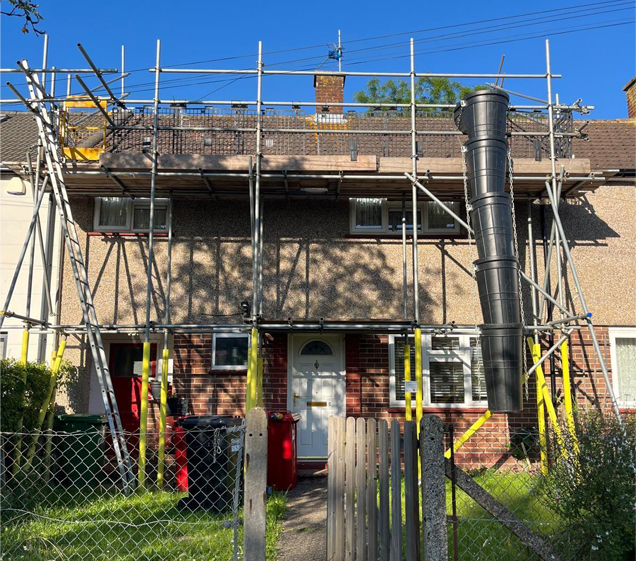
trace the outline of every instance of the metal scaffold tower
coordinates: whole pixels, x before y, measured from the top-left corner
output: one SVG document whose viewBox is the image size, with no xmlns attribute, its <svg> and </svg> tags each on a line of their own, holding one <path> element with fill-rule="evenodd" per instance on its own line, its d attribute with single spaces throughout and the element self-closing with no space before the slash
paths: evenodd
<svg viewBox="0 0 636 561">
<path fill-rule="evenodd" d="M 421 339 L 422 333 L 458 332 L 473 329 L 475 325 L 422 325 L 419 318 L 418 237 L 418 212 L 412 212 L 412 303 L 408 298 L 407 237 L 405 193 L 410 186 L 413 209 L 422 195 L 472 234 L 473 227 L 453 210 L 434 186 L 465 182 L 465 174 L 436 174 L 417 168 L 421 153 L 418 138 L 434 134 L 447 138 L 461 133 L 456 130 L 418 130 L 417 112 L 421 110 L 449 110 L 455 105 L 418 103 L 416 99 L 416 78 L 439 77 L 501 80 L 514 78 L 546 81 L 547 99 L 543 100 L 513 92 L 508 93 L 531 100 L 534 104 L 510 106 L 510 110 L 545 115 L 547 131 L 512 131 L 511 137 L 529 137 L 548 142 L 551 171 L 547 178 L 515 173 L 515 202 L 527 202 L 530 270 L 519 274 L 531 291 L 532 317 L 523 327 L 529 341 L 533 364 L 524 374 L 537 376 L 539 412 L 546 408 L 556 428 L 558 424 L 541 365 L 556 352 L 561 352 L 564 381 L 569 394 L 568 342 L 573 332 L 588 328 L 615 414 L 621 416 L 559 213 L 559 201 L 585 184 L 600 184 L 607 178 L 598 172 L 567 175 L 564 168 L 559 169 L 557 143 L 565 143 L 582 134 L 578 131 L 555 130 L 555 113 L 567 115 L 592 109 L 579 103 L 563 104 L 553 101 L 552 80 L 561 76 L 551 73 L 549 41 L 545 49 L 546 71 L 540 74 L 474 73 L 416 73 L 413 40 L 410 43 L 410 72 L 372 72 L 265 70 L 262 45 L 259 41 L 255 70 L 161 68 L 161 43 L 157 41 L 155 66 L 148 71 L 154 74 L 154 99 L 130 99 L 124 87 L 123 55 L 120 78 L 123 92 L 117 96 L 103 75 L 120 72 L 115 69 L 99 69 L 79 44 L 90 69 L 31 69 L 25 61 L 20 62 L 18 71 L 24 74 L 29 92 L 28 99 L 10 84 L 17 98 L 2 103 L 23 103 L 36 117 L 47 171 L 37 170 L 43 180 L 37 187 L 34 213 L 0 321 L 9 315 L 25 321 L 25 332 L 49 332 L 86 334 L 100 385 L 122 480 L 127 488 L 135 482 L 114 394 L 101 332 L 129 333 L 144 330 L 142 406 L 138 483 L 144 486 L 148 379 L 150 368 L 150 333 L 164 333 L 160 431 L 165 432 L 165 402 L 167 390 L 168 336 L 172 333 L 207 333 L 222 331 L 250 333 L 246 404 L 247 410 L 262 402 L 263 361 L 261 335 L 266 332 L 307 330 L 394 333 Z M 403 104 L 320 102 L 325 108 L 400 109 L 409 117 L 407 130 L 390 130 L 391 135 L 410 140 L 411 170 L 381 176 L 382 181 L 393 182 L 402 199 L 403 320 L 284 320 L 263 318 L 263 209 L 265 198 L 303 195 L 290 189 L 290 182 L 304 180 L 336 182 L 338 188 L 324 197 L 375 197 L 365 186 L 378 181 L 378 175 L 341 171 L 337 173 L 296 173 L 263 171 L 263 138 L 276 134 L 302 138 L 345 135 L 349 138 L 383 135 L 387 131 L 364 128 L 304 127 L 273 126 L 264 120 L 264 107 L 315 107 L 317 102 L 267 101 L 263 99 L 263 76 L 395 77 L 409 79 L 411 102 Z M 124 132 L 150 135 L 150 170 L 135 171 L 135 180 L 149 180 L 145 187 L 127 185 L 126 173 L 106 167 L 73 170 L 73 178 L 104 180 L 99 186 L 84 192 L 93 196 L 148 197 L 150 202 L 145 323 L 132 325 L 100 325 L 91 294 L 89 281 L 72 212 L 63 165 L 60 132 L 60 105 L 70 99 L 46 92 L 40 81 L 38 74 L 73 75 L 85 94 L 72 96 L 72 102 L 92 104 L 104 120 L 108 135 Z M 249 197 L 252 262 L 252 302 L 244 310 L 247 321 L 244 325 L 170 323 L 170 288 L 172 237 L 172 202 L 168 207 L 168 279 L 163 322 L 150 322 L 154 258 L 153 251 L 153 228 L 156 197 L 177 194 L 179 187 L 166 187 L 159 181 L 177 178 L 199 183 L 206 196 L 245 196 Z M 11 297 L 25 254 L 36 229 L 40 205 L 47 187 L 53 191 L 83 315 L 83 325 L 55 324 L 10 312 Z M 161 134 L 181 135 L 189 131 L 254 135 L 246 170 L 232 171 L 195 169 L 178 172 L 162 170 L 159 164 Z M 256 99 L 241 101 L 160 99 L 161 74 L 203 75 L 219 74 L 256 77 Z M 255 108 L 253 126 L 167 124 L 161 120 L 162 112 L 176 106 Z M 548 203 L 553 216 L 549 241 L 542 265 L 545 274 L 543 284 L 539 284 L 532 226 L 532 202 L 538 200 Z M 422 414 L 422 366 L 421 345 L 415 345 L 416 408 L 418 424 Z M 124 113 L 132 108 L 143 108 L 142 115 L 151 114 L 152 122 L 131 123 L 115 116 L 115 109 Z M 95 75 L 106 95 L 96 95 L 79 76 L 85 73 Z M 574 282 L 577 298 L 567 303 L 563 279 L 569 272 Z M 542 353 L 539 338 L 544 332 L 554 339 L 547 350 Z M 541 189 L 520 194 L 519 187 L 541 181 Z M 241 187 L 225 190 L 218 187 L 218 180 L 232 181 Z M 550 273 L 554 264 L 557 271 L 556 293 L 550 284 Z M 160 482 L 163 475 L 163 437 L 160 441 Z M 490 410 L 476 424 L 478 429 L 491 415 Z M 568 419 L 573 406 L 565 399 Z M 410 374 L 410 365 L 405 366 L 407 381 Z M 508 182 L 511 187 L 513 176 L 509 169 Z"/>
</svg>

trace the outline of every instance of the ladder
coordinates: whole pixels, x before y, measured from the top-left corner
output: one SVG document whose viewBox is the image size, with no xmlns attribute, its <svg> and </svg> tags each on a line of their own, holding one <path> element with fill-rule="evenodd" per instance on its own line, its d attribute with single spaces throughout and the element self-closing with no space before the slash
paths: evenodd
<svg viewBox="0 0 636 561">
<path fill-rule="evenodd" d="M 106 415 L 124 491 L 128 493 L 133 490 L 135 478 L 131 465 L 126 441 L 118 409 L 98 320 L 92 297 L 87 273 L 62 171 L 58 150 L 57 134 L 51 110 L 46 107 L 47 95 L 40 84 L 38 75 L 29 70 L 27 62 L 23 60 L 19 64 L 25 75 L 30 95 L 27 107 L 35 114 L 46 163 L 67 250 L 70 260 L 79 298 L 93 361 L 100 386 Z"/>
</svg>

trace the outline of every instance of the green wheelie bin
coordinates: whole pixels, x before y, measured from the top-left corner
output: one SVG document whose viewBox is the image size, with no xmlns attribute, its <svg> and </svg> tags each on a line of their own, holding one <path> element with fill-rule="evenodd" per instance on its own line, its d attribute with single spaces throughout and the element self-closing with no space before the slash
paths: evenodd
<svg viewBox="0 0 636 561">
<path fill-rule="evenodd" d="M 69 486 L 84 487 L 93 487 L 99 485 L 103 478 L 104 471 L 105 445 L 105 429 L 106 421 L 104 416 L 87 414 L 63 414 L 56 417 L 56 430 L 60 433 L 68 433 L 58 435 L 58 441 L 60 476 L 63 483 Z"/>
</svg>

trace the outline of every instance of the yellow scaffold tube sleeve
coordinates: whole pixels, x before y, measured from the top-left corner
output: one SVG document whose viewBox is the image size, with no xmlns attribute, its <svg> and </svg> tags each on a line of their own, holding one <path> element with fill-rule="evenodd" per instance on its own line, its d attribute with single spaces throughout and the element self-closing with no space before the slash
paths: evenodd
<svg viewBox="0 0 636 561">
<path fill-rule="evenodd" d="M 169 353 L 169 349 L 164 347 L 162 355 L 162 368 L 161 381 L 160 404 L 159 432 L 158 455 L 157 485 L 161 489 L 164 484 L 165 462 L 166 423 L 167 411 L 168 379 Z"/>
<path fill-rule="evenodd" d="M 140 489 L 144 488 L 145 480 L 146 459 L 147 439 L 148 400 L 148 394 L 150 367 L 150 356 L 151 346 L 150 342 L 146 341 L 143 346 L 142 378 L 141 393 L 140 397 L 141 401 L 140 406 L 140 429 L 139 448 L 138 471 L 138 484 Z"/>
<path fill-rule="evenodd" d="M 484 414 L 477 419 L 473 424 L 461 437 L 457 439 L 453 445 L 453 452 L 455 453 L 471 438 L 474 433 L 478 431 L 485 422 L 492 416 L 492 412 L 488 409 Z M 445 453 L 446 458 L 450 459 L 451 455 L 451 451 L 449 448 Z"/>
<path fill-rule="evenodd" d="M 251 345 L 249 351 L 250 352 L 249 356 L 247 377 L 246 398 L 246 414 L 257 405 L 257 388 L 258 366 L 258 330 L 254 327 L 251 332 Z"/>
<path fill-rule="evenodd" d="M 541 471 L 545 476 L 548 472 L 547 439 L 546 433 L 545 404 L 543 392 L 540 390 L 539 386 L 538 375 L 537 377 L 537 404 L 538 426 L 538 431 L 540 451 L 541 467 Z M 535 363 L 540 359 L 541 353 L 541 348 L 539 344 L 534 344 L 532 338 L 528 338 L 528 344 L 532 353 L 532 358 Z"/>
<path fill-rule="evenodd" d="M 566 418 L 571 441 L 574 452 L 578 454 L 578 443 L 574 418 L 574 408 L 572 400 L 571 381 L 570 375 L 568 342 L 567 340 L 562 343 L 561 348 L 562 373 L 563 379 L 564 404 L 566 413 Z"/>
<path fill-rule="evenodd" d="M 257 404 L 258 408 L 263 406 L 263 381 L 264 363 L 264 359 L 261 355 L 258 358 L 257 395 Z"/>
<path fill-rule="evenodd" d="M 406 344 L 403 349 L 404 365 L 405 394 L 405 421 L 412 421 L 412 406 L 411 391 L 406 391 L 408 384 L 406 383 L 411 381 L 410 354 L 410 345 Z"/>
<path fill-rule="evenodd" d="M 415 359 L 415 377 L 417 385 L 416 400 L 416 408 L 417 434 L 419 435 L 421 421 L 423 412 L 422 409 L 423 390 L 422 369 L 422 356 L 421 333 L 421 329 L 417 327 L 414 331 Z"/>
<path fill-rule="evenodd" d="M 21 357 L 21 363 L 26 365 L 28 357 L 29 337 L 29 329 L 24 329 L 22 338 Z"/>
</svg>

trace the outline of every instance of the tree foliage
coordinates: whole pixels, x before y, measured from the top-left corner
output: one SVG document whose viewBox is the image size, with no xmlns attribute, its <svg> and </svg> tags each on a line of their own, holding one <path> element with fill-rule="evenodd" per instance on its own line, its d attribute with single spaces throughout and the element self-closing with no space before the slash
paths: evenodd
<svg viewBox="0 0 636 561">
<path fill-rule="evenodd" d="M 444 77 L 418 77 L 415 84 L 415 95 L 416 103 L 454 104 L 471 92 L 485 87 L 481 86 L 470 87 Z M 411 102 L 410 82 L 402 79 L 395 80 L 391 79 L 382 82 L 376 77 L 367 82 L 365 90 L 354 92 L 354 100 L 359 103 L 373 103 L 406 104 Z"/>
<path fill-rule="evenodd" d="M 22 32 L 26 34 L 32 31 L 37 35 L 41 35 L 45 32 L 37 27 L 44 18 L 39 11 L 39 5 L 29 0 L 4 0 L 9 6 L 9 10 L 0 10 L 1 14 L 6 16 L 22 18 L 23 22 Z"/>
</svg>

